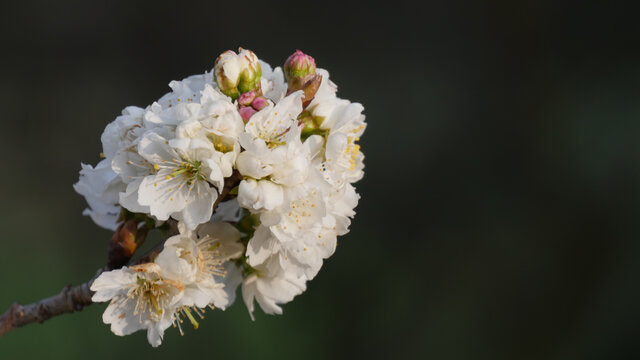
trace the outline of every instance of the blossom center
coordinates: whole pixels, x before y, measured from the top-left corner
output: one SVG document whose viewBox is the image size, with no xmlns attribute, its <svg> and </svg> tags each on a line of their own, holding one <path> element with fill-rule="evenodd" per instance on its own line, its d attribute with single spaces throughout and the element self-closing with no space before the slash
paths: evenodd
<svg viewBox="0 0 640 360">
<path fill-rule="evenodd" d="M 215 134 L 208 134 L 207 137 L 210 140 L 214 147 L 216 151 L 223 153 L 225 153 L 229 152 L 233 150 L 233 144 L 225 143 L 224 138 Z"/>
<path fill-rule="evenodd" d="M 199 253 L 197 257 L 198 274 L 203 277 L 210 277 L 217 276 L 224 277 L 226 273 L 222 265 L 222 261 L 220 257 L 220 253 L 218 249 L 221 246 L 218 240 L 208 235 L 198 241 L 198 247 Z"/>
<path fill-rule="evenodd" d="M 314 211 L 316 207 L 315 195 L 318 193 L 314 189 L 309 196 L 290 202 L 290 210 L 287 215 L 292 222 L 296 225 L 298 229 L 302 229 L 303 226 L 307 227 L 314 222 Z"/>
<path fill-rule="evenodd" d="M 138 277 L 135 285 L 128 292 L 126 298 L 128 300 L 135 300 L 135 306 L 133 315 L 139 315 L 141 322 L 143 315 L 148 314 L 151 318 L 156 320 L 160 318 L 164 312 L 167 300 L 166 299 L 169 292 L 166 284 L 163 284 L 158 281 L 152 281 L 139 277 Z"/>
<path fill-rule="evenodd" d="M 181 175 L 188 184 L 192 183 L 199 180 L 206 180 L 202 172 L 202 161 L 197 160 L 195 161 L 183 161 L 178 163 L 174 171 L 167 175 L 167 181 L 177 176 Z"/>
<path fill-rule="evenodd" d="M 260 134 L 260 138 L 264 140 L 266 144 L 269 149 L 273 149 L 280 146 L 285 145 L 286 145 L 286 141 L 283 140 L 283 138 L 290 129 L 291 128 L 288 128 L 283 131 L 279 133 L 273 134 L 268 134 L 264 132 Z"/>
</svg>

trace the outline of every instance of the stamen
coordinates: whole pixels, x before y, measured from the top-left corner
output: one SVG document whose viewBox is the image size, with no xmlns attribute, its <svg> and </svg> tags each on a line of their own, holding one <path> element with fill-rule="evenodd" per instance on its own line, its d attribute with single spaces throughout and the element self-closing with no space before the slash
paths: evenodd
<svg viewBox="0 0 640 360">
<path fill-rule="evenodd" d="M 159 307 L 157 298 L 150 293 L 152 292 L 150 292 L 147 294 L 150 300 L 158 315 L 162 315 L 163 311 L 160 307 Z"/>
<path fill-rule="evenodd" d="M 182 310 L 184 314 L 188 317 L 193 326 L 196 330 L 199 328 L 199 324 L 193 316 L 187 307 L 183 307 Z"/>
</svg>

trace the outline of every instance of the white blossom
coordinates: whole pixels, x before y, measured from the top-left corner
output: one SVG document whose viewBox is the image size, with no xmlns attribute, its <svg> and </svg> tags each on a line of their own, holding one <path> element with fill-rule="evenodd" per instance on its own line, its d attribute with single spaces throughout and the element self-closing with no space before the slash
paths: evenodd
<svg viewBox="0 0 640 360">
<path fill-rule="evenodd" d="M 114 334 L 121 336 L 128 335 L 139 330 L 147 329 L 147 337 L 150 344 L 155 347 L 160 345 L 165 331 L 174 321 L 179 302 L 184 294 L 184 287 L 181 283 L 161 278 L 161 267 L 153 263 L 148 263 L 102 273 L 91 285 L 91 290 L 95 292 L 92 298 L 93 302 L 111 301 L 103 315 L 103 321 L 107 324 L 111 324 L 111 329 Z"/>
<path fill-rule="evenodd" d="M 184 287 L 184 295 L 179 305 L 183 306 L 204 308 L 211 304 L 224 309 L 227 304 L 226 293 L 223 289 L 224 284 L 215 282 L 213 275 L 215 273 L 223 274 L 221 262 L 213 251 L 207 249 L 207 245 L 198 242 L 188 236 L 176 235 L 165 242 L 163 251 L 156 258 L 155 263 L 161 266 L 163 277 L 182 283 Z"/>
<path fill-rule="evenodd" d="M 131 146 L 136 141 L 139 136 L 147 130 L 143 119 L 145 110 L 141 108 L 133 106 L 129 106 L 122 111 L 122 115 L 117 117 L 115 120 L 107 125 L 101 137 L 103 148 L 103 154 L 106 158 L 111 159 L 115 155 L 118 150 Z"/>
<path fill-rule="evenodd" d="M 219 163 L 219 158 L 212 144 L 198 139 L 174 139 L 168 140 L 156 134 L 152 133 L 147 135 L 140 141 L 139 148 L 140 155 L 153 166 L 157 173 L 145 177 L 140 184 L 139 190 L 138 203 L 144 206 L 149 206 L 150 214 L 161 220 L 167 220 L 170 216 L 185 222 L 186 226 L 193 230 L 198 224 L 208 221 L 211 217 L 213 204 L 218 195 L 218 191 L 223 185 L 223 177 Z"/>
<path fill-rule="evenodd" d="M 329 130 L 326 145 L 325 161 L 324 164 L 327 171 L 329 180 L 338 185 L 345 181 L 351 183 L 358 181 L 362 178 L 364 165 L 363 163 L 364 157 L 357 142 L 365 129 L 364 117 L 361 113 L 364 108 L 359 104 L 347 104 L 336 107 L 333 111 L 324 121 L 321 126 Z"/>
<path fill-rule="evenodd" d="M 102 318 L 118 336 L 146 329 L 149 342 L 154 346 L 161 344 L 165 329 L 173 324 L 183 334 L 182 324 L 185 319 L 196 327 L 205 308 L 226 309 L 234 302 L 237 288 L 241 285 L 243 300 L 253 320 L 256 302 L 266 314 L 282 314 L 282 306 L 306 290 L 306 283 L 317 275 L 326 259 L 335 253 L 338 237 L 348 233 L 360 197 L 353 184 L 364 176 L 364 156 L 358 143 L 367 126 L 362 105 L 338 97 L 336 84 L 330 80 L 328 71 L 315 67 L 315 60 L 299 51 L 294 54 L 309 64 L 300 76 L 287 64 L 287 82 L 282 67 L 273 68 L 249 50 L 240 49 L 238 54 L 228 51 L 221 55 L 209 71 L 169 83 L 170 91 L 146 107 L 127 106 L 114 121 L 107 125 L 102 135 L 103 159 L 94 167 L 83 164 L 75 190 L 87 200 L 88 208 L 83 212 L 104 228 L 115 229 L 122 207 L 144 221 L 144 226 L 170 221 L 162 229 L 177 225 L 179 232 L 164 241 L 162 251 L 151 256 L 149 262 L 103 273 L 92 283 L 93 301 L 110 301 Z"/>
<path fill-rule="evenodd" d="M 300 141 L 300 127 L 296 119 L 302 109 L 302 92 L 296 92 L 282 99 L 280 103 L 268 106 L 254 115 L 246 125 L 245 132 L 240 135 L 240 143 L 245 150 L 238 156 L 237 165 L 239 172 L 247 178 L 241 182 L 239 192 L 239 201 L 242 206 L 254 210 L 271 210 L 281 204 L 284 191 L 305 181 L 311 164 L 311 152 L 309 146 Z"/>
</svg>

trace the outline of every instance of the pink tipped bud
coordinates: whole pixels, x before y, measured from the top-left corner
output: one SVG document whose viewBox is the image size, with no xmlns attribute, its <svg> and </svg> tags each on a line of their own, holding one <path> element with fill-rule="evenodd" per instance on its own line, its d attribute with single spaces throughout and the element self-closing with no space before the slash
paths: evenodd
<svg viewBox="0 0 640 360">
<path fill-rule="evenodd" d="M 287 95 L 299 90 L 304 90 L 303 106 L 306 107 L 313 99 L 321 84 L 322 76 L 317 74 L 315 60 L 310 56 L 305 54 L 299 50 L 296 50 L 286 61 L 284 67 L 288 84 Z"/>
<path fill-rule="evenodd" d="M 249 120 L 257 111 L 251 107 L 240 107 L 239 112 L 241 116 L 245 122 L 248 122 Z"/>
<path fill-rule="evenodd" d="M 241 95 L 239 99 L 238 100 L 239 105 L 244 106 L 250 106 L 256 97 L 256 95 L 257 95 L 255 91 L 250 91 Z"/>
<path fill-rule="evenodd" d="M 288 57 L 285 63 L 284 68 L 285 76 L 289 82 L 296 78 L 300 79 L 302 83 L 308 81 L 309 75 L 314 75 L 316 70 L 316 66 L 314 58 L 310 56 L 305 54 L 301 50 L 296 50 L 292 55 Z"/>
<path fill-rule="evenodd" d="M 252 107 L 257 110 L 261 110 L 267 106 L 268 102 L 266 98 L 261 96 L 260 97 L 256 97 L 251 104 Z"/>
</svg>

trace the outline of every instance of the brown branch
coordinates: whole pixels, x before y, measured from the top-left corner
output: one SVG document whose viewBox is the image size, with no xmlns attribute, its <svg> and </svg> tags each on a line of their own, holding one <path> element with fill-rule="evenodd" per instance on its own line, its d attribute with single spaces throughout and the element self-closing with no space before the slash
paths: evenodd
<svg viewBox="0 0 640 360">
<path fill-rule="evenodd" d="M 136 221 L 130 222 L 125 221 L 115 232 L 111 242 L 109 263 L 112 266 L 106 266 L 99 270 L 91 280 L 79 285 L 74 286 L 68 285 L 58 294 L 31 304 L 25 305 L 14 303 L 0 318 L 0 337 L 19 327 L 37 322 L 42 323 L 55 316 L 80 311 L 86 306 L 91 305 L 93 293 L 90 288 L 94 280 L 103 272 L 124 266 L 130 259 L 135 251 L 142 243 L 146 237 L 147 229 L 143 227 L 138 230 Z M 214 213 L 220 201 L 230 199 L 230 190 L 239 183 L 241 176 L 236 172 L 225 181 L 225 185 L 213 206 Z M 170 223 L 169 236 L 175 233 L 175 224 Z M 133 251 L 124 251 L 120 248 L 129 249 L 133 248 Z M 151 255 L 144 256 L 140 261 L 147 259 Z M 157 249 L 153 248 L 151 253 Z"/>
<path fill-rule="evenodd" d="M 0 337 L 14 329 L 32 323 L 37 322 L 42 323 L 52 317 L 81 310 L 86 306 L 92 304 L 91 298 L 94 293 L 89 289 L 93 282 L 106 268 L 99 270 L 94 278 L 87 282 L 80 285 L 74 286 L 69 285 L 65 286 L 59 294 L 50 297 L 31 304 L 25 305 L 14 303 L 10 309 L 0 317 Z"/>
</svg>

